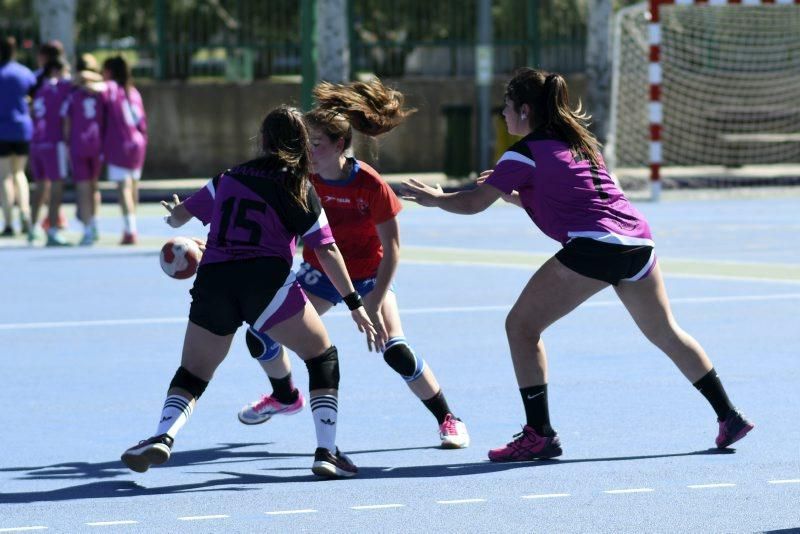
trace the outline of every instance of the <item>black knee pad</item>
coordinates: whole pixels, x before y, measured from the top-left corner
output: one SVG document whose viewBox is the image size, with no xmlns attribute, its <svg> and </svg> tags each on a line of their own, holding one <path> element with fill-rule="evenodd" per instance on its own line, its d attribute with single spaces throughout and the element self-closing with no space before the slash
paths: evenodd
<svg viewBox="0 0 800 534">
<path fill-rule="evenodd" d="M 340 375 L 339 370 L 338 353 L 335 346 L 332 346 L 320 355 L 305 362 L 309 375 L 309 390 L 324 389 L 338 389 Z"/>
<path fill-rule="evenodd" d="M 180 388 L 190 393 L 195 399 L 199 399 L 205 390 L 208 384 L 208 382 L 201 379 L 190 372 L 181 365 L 177 371 L 170 384 L 170 388 Z"/>
<path fill-rule="evenodd" d="M 420 377 L 423 373 L 425 364 L 423 359 L 416 356 L 411 348 L 404 342 L 393 344 L 383 352 L 385 362 L 405 380 L 409 382 L 413 381 Z"/>
</svg>

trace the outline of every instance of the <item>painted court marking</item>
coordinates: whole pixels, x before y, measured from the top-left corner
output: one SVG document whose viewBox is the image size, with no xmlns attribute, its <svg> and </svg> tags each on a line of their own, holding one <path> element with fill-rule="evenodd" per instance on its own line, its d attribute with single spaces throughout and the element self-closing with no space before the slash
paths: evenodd
<svg viewBox="0 0 800 534">
<path fill-rule="evenodd" d="M 45 526 L 27 526 L 24 527 L 0 528 L 0 532 L 18 532 L 27 531 L 44 530 L 49 528 Z"/>
<path fill-rule="evenodd" d="M 0 324 L 0 331 L 7 330 L 15 330 L 49 328 L 67 328 L 109 326 L 121 326 L 153 324 L 185 323 L 188 317 L 155 317 L 150 318 L 68 321 L 40 322 L 8 323 Z M 671 304 L 707 304 L 731 302 L 741 302 L 795 300 L 800 299 L 800 293 L 790 293 L 786 294 L 699 297 L 671 298 Z M 449 307 L 403 308 L 403 315 L 417 314 L 462 313 L 509 311 L 511 303 L 500 305 Z M 617 299 L 606 301 L 592 301 L 581 304 L 581 308 L 610 307 L 621 307 L 622 305 Z M 327 316 L 350 316 L 349 312 L 338 311 L 327 314 Z"/>
<path fill-rule="evenodd" d="M 270 511 L 264 513 L 267 515 L 285 515 L 300 514 L 315 513 L 318 511 L 315 509 L 298 509 L 296 510 Z"/>
<path fill-rule="evenodd" d="M 716 483 L 712 484 L 708 484 L 688 485 L 687 487 L 691 489 L 705 489 L 720 488 L 735 487 L 735 484 L 731 483 Z"/>
<path fill-rule="evenodd" d="M 800 484 L 800 479 L 787 479 L 783 480 L 771 480 L 767 482 L 770 484 Z"/>
<path fill-rule="evenodd" d="M 568 493 L 555 493 L 551 494 L 539 494 L 527 495 L 520 497 L 523 499 L 538 499 L 559 498 L 568 497 L 572 495 Z"/>
<path fill-rule="evenodd" d="M 178 520 L 184 521 L 207 520 L 222 519 L 229 518 L 229 515 L 220 514 L 218 515 L 194 516 L 178 517 Z"/>
<path fill-rule="evenodd" d="M 138 524 L 138 521 L 130 520 L 119 520 L 117 521 L 90 522 L 84 523 L 88 526 L 110 526 L 123 525 Z"/>
<path fill-rule="evenodd" d="M 436 501 L 437 504 L 464 504 L 473 503 L 486 502 L 486 499 L 478 498 L 473 499 L 468 499 L 452 500 Z"/>
<path fill-rule="evenodd" d="M 406 507 L 404 504 L 377 504 L 375 505 L 359 505 L 350 507 L 351 509 L 356 510 L 369 510 L 386 509 Z"/>
<path fill-rule="evenodd" d="M 627 489 L 619 489 L 607 490 L 603 493 L 610 494 L 624 494 L 643 493 L 647 493 L 656 491 L 652 488 L 631 488 Z"/>
</svg>

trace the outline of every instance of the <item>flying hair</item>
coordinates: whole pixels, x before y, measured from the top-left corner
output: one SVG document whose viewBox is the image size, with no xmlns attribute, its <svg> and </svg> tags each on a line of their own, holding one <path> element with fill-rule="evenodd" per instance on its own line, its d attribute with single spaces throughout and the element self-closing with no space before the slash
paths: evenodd
<svg viewBox="0 0 800 534">
<path fill-rule="evenodd" d="M 313 94 L 317 102 L 317 107 L 306 115 L 306 119 L 313 125 L 322 128 L 330 138 L 344 138 L 348 149 L 352 135 L 351 128 L 368 136 L 375 136 L 391 131 L 417 110 L 404 108 L 404 97 L 402 93 L 384 86 L 380 80 L 375 79 L 365 82 L 355 82 L 347 84 L 336 84 L 324 81 L 314 88 Z"/>
</svg>

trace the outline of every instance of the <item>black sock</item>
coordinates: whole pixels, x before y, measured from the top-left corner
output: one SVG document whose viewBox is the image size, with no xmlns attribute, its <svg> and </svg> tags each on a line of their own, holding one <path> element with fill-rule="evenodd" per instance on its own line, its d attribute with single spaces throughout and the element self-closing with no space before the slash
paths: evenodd
<svg viewBox="0 0 800 534">
<path fill-rule="evenodd" d="M 716 413 L 719 420 L 723 420 L 729 412 L 735 409 L 731 403 L 719 379 L 717 372 L 713 368 L 705 375 L 693 384 L 709 402 Z"/>
<path fill-rule="evenodd" d="M 548 404 L 547 384 L 542 385 L 520 388 L 520 392 L 526 413 L 527 425 L 533 428 L 539 436 L 551 437 L 555 435 L 555 432 L 550 424 Z"/>
<path fill-rule="evenodd" d="M 443 423 L 447 415 L 450 414 L 454 416 L 451 411 L 441 389 L 437 394 L 430 398 L 422 401 L 426 407 L 436 418 L 440 425 Z"/>
<path fill-rule="evenodd" d="M 284 404 L 291 404 L 297 400 L 299 392 L 294 386 L 291 377 L 291 372 L 283 378 L 278 378 L 268 377 L 273 389 L 272 395 L 275 399 Z"/>
</svg>

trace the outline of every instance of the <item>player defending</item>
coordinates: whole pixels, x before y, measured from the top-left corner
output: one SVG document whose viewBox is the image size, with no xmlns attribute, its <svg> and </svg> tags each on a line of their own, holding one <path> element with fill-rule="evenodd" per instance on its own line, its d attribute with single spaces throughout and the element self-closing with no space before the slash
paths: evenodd
<svg viewBox="0 0 800 534">
<path fill-rule="evenodd" d="M 383 355 L 387 364 L 405 380 L 411 390 L 437 419 L 442 448 L 462 448 L 469 446 L 469 436 L 465 424 L 454 416 L 432 371 L 423 358 L 414 351 L 406 339 L 401 325 L 396 296 L 392 284 L 399 261 L 399 228 L 397 218 L 401 205 L 392 190 L 373 168 L 349 155 L 354 129 L 369 136 L 385 133 L 397 126 L 414 110 L 403 110 L 403 95 L 374 80 L 343 85 L 321 83 L 313 92 L 319 106 L 305 115 L 311 138 L 313 173 L 311 180 L 319 196 L 355 287 L 364 299 L 366 310 L 375 325 L 384 324 L 389 336 Z M 247 343 L 252 356 L 257 359 L 269 377 L 274 392 L 246 406 L 239 413 L 240 422 L 247 424 L 263 423 L 275 415 L 289 415 L 299 412 L 305 403 L 301 393 L 292 384 L 290 362 L 283 347 L 270 337 L 251 328 L 247 333 Z M 323 273 L 322 265 L 312 249 L 305 247 L 298 280 L 318 313 L 322 315 L 343 300 L 330 278 Z M 318 408 L 311 399 L 312 412 Z"/>
<path fill-rule="evenodd" d="M 128 449 L 121 459 L 132 470 L 142 472 L 169 459 L 175 435 L 186 422 L 217 368 L 228 352 L 235 332 L 244 320 L 257 332 L 267 334 L 297 353 L 305 361 L 308 372 L 311 404 L 319 407 L 312 412 L 318 441 L 312 469 L 315 474 L 326 477 L 349 477 L 357 474 L 357 467 L 335 447 L 339 372 L 337 348 L 331 344 L 322 322 L 297 282 L 291 268 L 297 236 L 302 236 L 307 247 L 314 251 L 325 271 L 345 301 L 359 329 L 365 333 L 370 346 L 381 347 L 385 340 L 384 332 L 376 332 L 365 311 L 360 297 L 351 283 L 318 198 L 309 182 L 310 162 L 308 135 L 300 111 L 283 107 L 268 113 L 261 126 L 263 156 L 223 172 L 184 202 L 164 203 L 170 214 L 166 219 L 170 226 L 178 228 L 195 216 L 209 227 L 207 245 L 191 292 L 192 300 L 180 366 L 170 384 L 155 435 Z"/>
<path fill-rule="evenodd" d="M 732 405 L 707 355 L 697 341 L 680 328 L 672 315 L 648 224 L 616 186 L 605 168 L 597 142 L 585 127 L 586 116 L 570 108 L 566 83 L 562 76 L 524 67 L 507 84 L 503 114 L 510 134 L 526 136 L 502 155 L 493 171 L 483 172 L 481 184 L 474 190 L 449 193 L 413 180 L 404 183 L 409 193 L 403 198 L 458 214 L 473 214 L 484 210 L 501 197 L 524 208 L 543 233 L 560 242 L 563 248 L 537 270 L 512 308 L 505 323 L 514 368 L 528 422 L 509 444 L 489 451 L 490 461 L 520 461 L 561 456 L 561 443 L 549 420 L 547 385 L 547 359 L 541 335 L 545 329 L 610 283 L 644 335 L 666 354 L 712 405 L 720 425 L 715 445 L 722 449 L 742 438 L 755 426 Z"/>
</svg>

